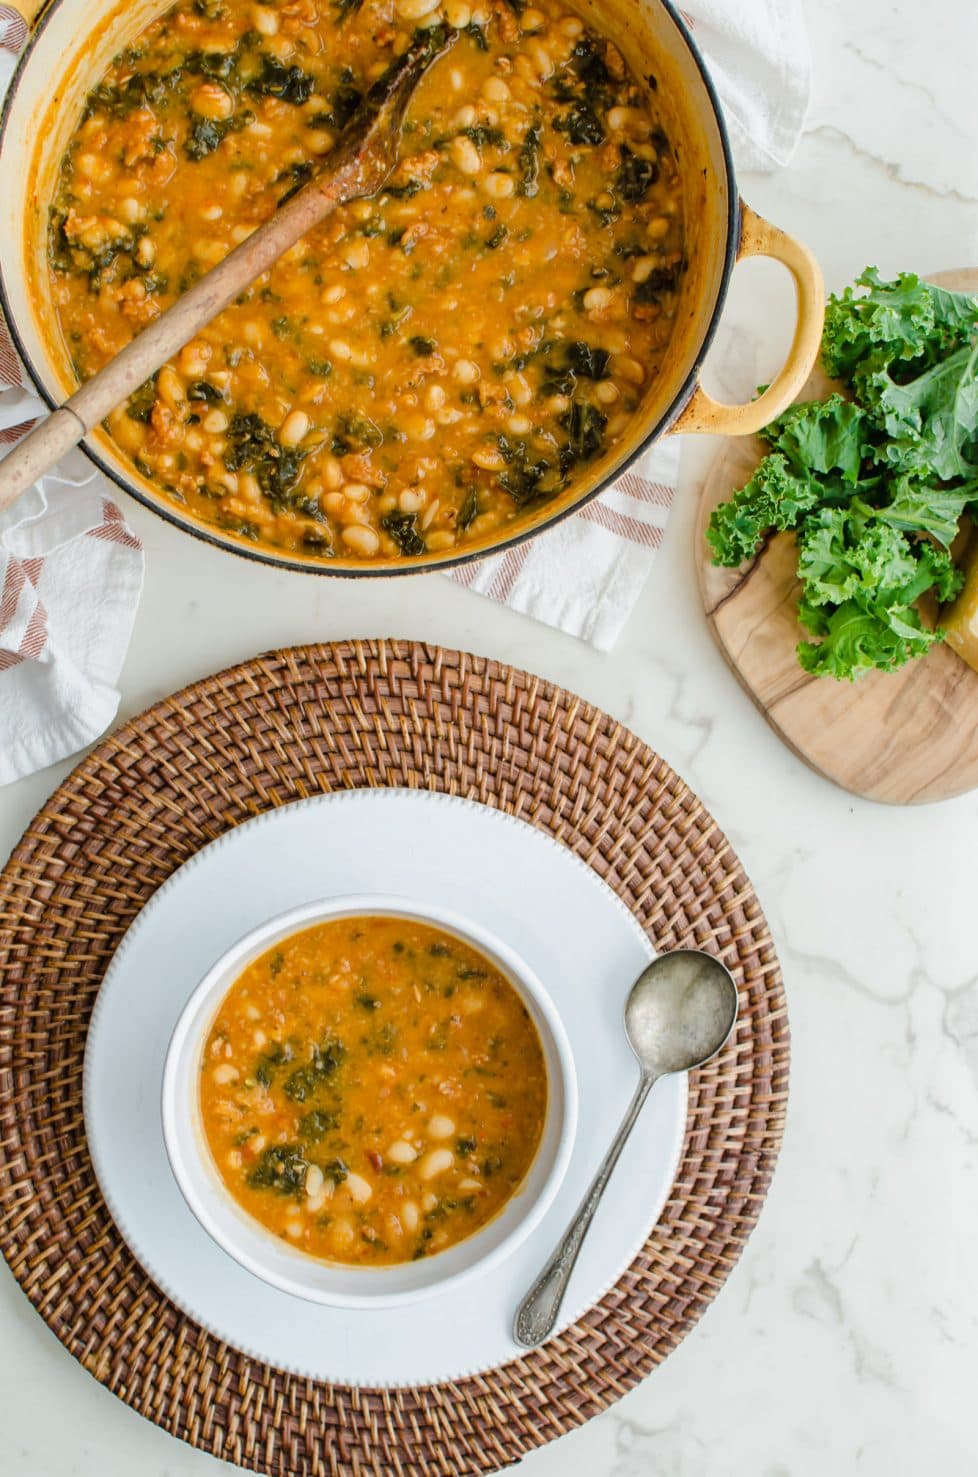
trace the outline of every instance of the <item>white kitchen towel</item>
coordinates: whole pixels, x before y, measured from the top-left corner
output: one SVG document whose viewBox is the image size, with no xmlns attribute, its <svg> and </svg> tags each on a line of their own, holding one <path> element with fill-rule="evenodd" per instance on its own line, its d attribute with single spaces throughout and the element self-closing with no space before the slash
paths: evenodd
<svg viewBox="0 0 978 1477">
<path fill-rule="evenodd" d="M 130 638 L 143 580 L 143 549 L 113 501 L 108 482 L 79 451 L 73 453 L 0 517 L 0 786 L 73 754 L 99 737 L 113 720 L 120 702 L 116 684 Z M 43 408 L 39 398 L 24 388 L 24 373 L 0 321 L 0 453 L 20 437 Z M 20 18 L 0 10 L 0 97 L 4 91 L 27 33 Z"/>
<path fill-rule="evenodd" d="M 809 104 L 811 85 L 811 56 L 802 0 L 692 0 L 682 14 L 708 63 L 709 70 L 722 103 L 736 164 L 740 171 L 769 171 L 789 163 L 801 136 Z"/>
<path fill-rule="evenodd" d="M 656 444 L 630 471 L 578 513 L 547 532 L 500 555 L 450 571 L 448 578 L 606 651 L 614 645 L 647 580 L 656 549 L 661 542 L 678 481 L 680 440 L 673 437 Z M 706 59 L 723 106 L 736 164 L 740 170 L 770 170 L 789 162 L 803 129 L 810 94 L 811 62 L 802 0 L 689 0 L 681 13 Z"/>
<path fill-rule="evenodd" d="M 143 549 L 111 498 L 104 493 L 105 480 L 79 451 L 72 453 L 0 519 L 0 785 L 41 769 L 95 741 L 111 723 L 120 704 L 116 683 L 129 643 L 143 579 Z"/>
</svg>

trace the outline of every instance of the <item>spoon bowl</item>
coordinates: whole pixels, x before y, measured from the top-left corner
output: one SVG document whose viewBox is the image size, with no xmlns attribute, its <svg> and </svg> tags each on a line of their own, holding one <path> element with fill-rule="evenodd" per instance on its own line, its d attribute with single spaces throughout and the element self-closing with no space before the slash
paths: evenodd
<svg viewBox="0 0 978 1477">
<path fill-rule="evenodd" d="M 737 1018 L 737 988 L 728 970 L 716 957 L 697 950 L 682 949 L 660 955 L 640 975 L 633 986 L 625 1008 L 625 1028 L 629 1043 L 641 1067 L 655 1078 L 699 1067 L 719 1052 L 729 1038 Z"/>
</svg>

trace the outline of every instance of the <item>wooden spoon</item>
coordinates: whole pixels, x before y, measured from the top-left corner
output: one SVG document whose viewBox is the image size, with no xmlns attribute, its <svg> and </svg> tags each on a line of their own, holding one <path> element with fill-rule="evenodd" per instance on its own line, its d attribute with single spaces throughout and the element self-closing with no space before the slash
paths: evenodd
<svg viewBox="0 0 978 1477">
<path fill-rule="evenodd" d="M 326 167 L 276 211 L 275 215 L 205 275 L 175 303 L 145 328 L 109 363 L 20 441 L 0 464 L 0 512 L 8 506 L 146 380 L 301 237 L 339 206 L 377 193 L 397 163 L 401 126 L 409 100 L 428 67 L 454 44 L 459 32 L 442 25 L 421 34 L 372 86 L 348 125 Z"/>
</svg>

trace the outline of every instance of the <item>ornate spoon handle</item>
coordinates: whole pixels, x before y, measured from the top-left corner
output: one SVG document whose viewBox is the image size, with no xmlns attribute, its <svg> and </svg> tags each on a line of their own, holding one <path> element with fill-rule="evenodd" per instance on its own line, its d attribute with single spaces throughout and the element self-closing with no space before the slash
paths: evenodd
<svg viewBox="0 0 978 1477">
<path fill-rule="evenodd" d="M 526 1347 L 532 1347 L 542 1342 L 552 1331 L 574 1266 L 595 1212 L 626 1141 L 656 1080 L 652 1074 L 643 1074 L 638 1087 L 617 1134 L 600 1166 L 590 1187 L 557 1248 L 518 1307 L 514 1324 L 514 1335 L 517 1342 Z"/>
</svg>

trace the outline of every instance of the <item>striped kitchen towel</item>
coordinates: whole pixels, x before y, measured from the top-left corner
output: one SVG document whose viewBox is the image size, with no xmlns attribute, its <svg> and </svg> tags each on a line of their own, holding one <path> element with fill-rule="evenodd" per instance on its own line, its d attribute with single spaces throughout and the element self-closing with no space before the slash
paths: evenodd
<svg viewBox="0 0 978 1477">
<path fill-rule="evenodd" d="M 653 556 L 661 542 L 678 481 L 679 438 L 666 438 L 597 498 L 533 540 L 517 544 L 500 555 L 457 567 L 447 577 L 481 594 L 605 650 L 612 648 L 648 577 Z"/>
</svg>

